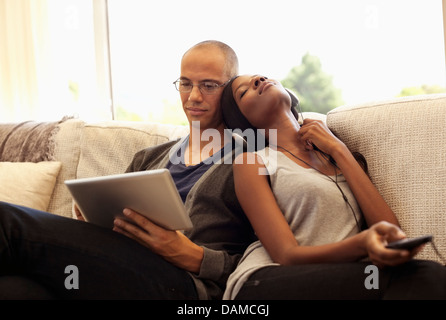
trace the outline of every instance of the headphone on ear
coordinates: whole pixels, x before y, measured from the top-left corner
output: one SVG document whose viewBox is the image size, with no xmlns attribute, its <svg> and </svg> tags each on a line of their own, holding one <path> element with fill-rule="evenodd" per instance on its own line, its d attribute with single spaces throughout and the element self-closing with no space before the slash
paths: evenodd
<svg viewBox="0 0 446 320">
<path fill-rule="evenodd" d="M 289 89 L 287 88 L 284 89 L 287 91 L 291 98 L 291 110 L 297 120 L 299 121 L 299 113 L 300 115 L 301 120 L 299 123 L 299 124 L 303 124 L 303 121 L 304 119 L 302 111 L 300 107 L 299 100 L 295 93 Z"/>
<path fill-rule="evenodd" d="M 303 114 L 301 109 L 300 106 L 299 101 L 296 95 L 290 89 L 286 88 L 285 88 L 291 98 L 291 110 L 296 119 L 297 119 L 300 125 L 302 125 L 304 120 Z M 320 151 L 318 147 L 316 145 L 312 144 L 313 145 L 313 149 L 317 151 Z M 301 121 L 299 122 L 299 113 Z"/>
</svg>

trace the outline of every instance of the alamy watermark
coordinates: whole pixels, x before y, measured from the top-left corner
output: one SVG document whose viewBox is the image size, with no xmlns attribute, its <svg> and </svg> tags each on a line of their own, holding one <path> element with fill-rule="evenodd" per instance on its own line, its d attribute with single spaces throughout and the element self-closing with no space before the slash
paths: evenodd
<svg viewBox="0 0 446 320">
<path fill-rule="evenodd" d="M 75 289 L 79 289 L 79 270 L 77 266 L 73 265 L 69 265 L 65 267 L 64 273 L 69 275 L 65 278 L 64 284 L 66 289 L 69 290 Z"/>
<path fill-rule="evenodd" d="M 365 274 L 370 274 L 365 278 L 364 283 L 365 288 L 369 290 L 374 289 L 379 289 L 379 270 L 377 266 L 372 264 L 371 265 L 367 265 L 364 271 Z"/>
<path fill-rule="evenodd" d="M 257 150 L 262 150 L 268 145 L 277 145 L 277 129 L 248 129 L 244 130 L 236 129 L 224 129 L 223 137 L 219 130 L 213 128 L 209 128 L 202 131 L 200 129 L 200 122 L 194 121 L 192 122 L 189 145 L 192 149 L 189 152 L 192 158 L 192 163 L 200 163 L 202 158 L 205 164 L 242 164 L 244 160 L 238 156 L 244 152 L 254 153 Z M 171 149 L 169 156 L 172 164 L 186 164 L 184 159 L 185 151 L 185 144 L 179 149 Z M 264 175 L 274 173 L 276 168 L 276 153 L 269 153 L 268 156 L 273 158 L 267 171 L 263 168 L 259 170 L 259 174 Z M 246 157 L 247 164 L 255 164 L 255 157 Z M 218 156 L 222 145 L 224 146 L 222 156 Z M 202 142 L 208 143 L 201 149 Z M 235 156 L 232 155 L 232 149 L 235 153 Z"/>
<path fill-rule="evenodd" d="M 268 305 L 262 305 L 258 306 L 256 305 L 252 305 L 248 306 L 245 306 L 242 311 L 238 310 L 240 309 L 234 310 L 234 307 L 222 306 L 221 310 L 222 314 L 245 314 L 243 313 L 254 314 L 252 313 L 262 314 L 268 317 Z M 364 284 L 365 289 L 370 290 L 375 289 L 379 289 L 379 268 L 375 265 L 371 264 L 366 266 L 364 270 L 364 274 L 369 274 L 365 277 Z M 69 275 L 65 277 L 64 285 L 67 290 L 79 290 L 79 270 L 77 266 L 73 265 L 69 265 L 65 267 L 64 273 Z M 186 304 L 183 308 L 179 308 L 177 312 L 180 314 L 194 314 L 198 311 L 192 308 L 188 308 Z M 209 315 L 211 308 L 208 309 L 203 309 L 202 311 Z M 252 310 L 254 307 L 254 311 Z"/>
</svg>

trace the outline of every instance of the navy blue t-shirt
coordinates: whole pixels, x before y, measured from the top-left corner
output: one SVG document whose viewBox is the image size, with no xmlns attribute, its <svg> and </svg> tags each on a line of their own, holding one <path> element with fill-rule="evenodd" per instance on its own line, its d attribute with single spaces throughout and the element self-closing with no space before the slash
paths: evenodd
<svg viewBox="0 0 446 320">
<path fill-rule="evenodd" d="M 184 151 L 187 145 L 189 140 L 185 138 L 185 140 L 175 154 L 171 158 L 167 164 L 166 167 L 170 172 L 178 190 L 183 202 L 185 202 L 187 195 L 191 189 L 194 185 L 207 170 L 214 164 L 221 159 L 225 151 L 230 150 L 232 151 L 232 148 L 226 148 L 224 147 L 210 157 L 196 165 L 185 166 L 184 157 Z M 173 157 L 175 157 L 175 161 L 171 161 Z"/>
</svg>

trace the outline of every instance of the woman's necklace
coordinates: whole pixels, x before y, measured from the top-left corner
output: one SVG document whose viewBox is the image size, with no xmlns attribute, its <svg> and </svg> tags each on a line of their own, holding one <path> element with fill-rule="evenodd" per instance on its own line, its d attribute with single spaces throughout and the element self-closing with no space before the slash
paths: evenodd
<svg viewBox="0 0 446 320">
<path fill-rule="evenodd" d="M 281 146 L 277 145 L 276 147 L 282 149 L 293 157 L 298 160 L 317 171 L 321 174 L 325 176 L 333 182 L 336 186 L 340 192 L 344 200 L 351 210 L 357 226 L 359 230 L 361 230 L 361 226 L 359 224 L 358 218 L 357 218 L 353 208 L 352 207 L 348 199 L 340 186 L 339 187 L 337 176 L 338 178 L 337 171 L 337 167 L 335 163 L 329 162 L 333 165 L 334 171 L 335 179 L 334 179 L 317 168 L 302 159 L 287 149 Z"/>
</svg>

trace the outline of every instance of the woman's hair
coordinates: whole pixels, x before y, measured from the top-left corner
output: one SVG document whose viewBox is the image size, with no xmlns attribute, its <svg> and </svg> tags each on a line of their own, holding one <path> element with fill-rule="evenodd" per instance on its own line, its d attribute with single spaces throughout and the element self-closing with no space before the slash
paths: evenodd
<svg viewBox="0 0 446 320">
<path fill-rule="evenodd" d="M 221 105 L 224 123 L 225 123 L 226 127 L 233 130 L 238 129 L 244 131 L 247 129 L 251 129 L 256 130 L 257 128 L 250 123 L 248 119 L 244 116 L 236 102 L 234 97 L 233 92 L 232 86 L 233 82 L 237 77 L 233 77 L 230 81 L 225 87 L 222 94 L 221 101 Z M 297 97 L 287 89 L 286 89 L 291 99 L 291 105 L 290 107 L 293 114 L 298 121 L 299 115 L 297 109 L 299 102 Z"/>
<path fill-rule="evenodd" d="M 268 139 L 253 125 L 249 121 L 243 114 L 240 109 L 235 100 L 233 93 L 232 85 L 237 76 L 230 80 L 230 81 L 224 88 L 221 99 L 221 107 L 223 120 L 227 128 L 233 130 L 240 130 L 240 134 L 243 136 L 248 134 L 245 130 L 252 130 L 254 138 L 254 145 L 247 147 L 252 151 L 262 149 L 268 145 Z M 296 96 L 287 90 L 291 99 L 291 110 L 297 121 L 299 117 L 296 107 L 298 106 L 298 100 Z"/>
</svg>

